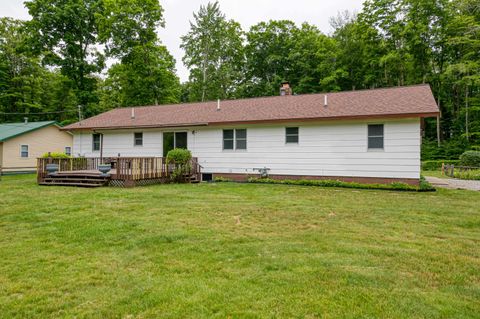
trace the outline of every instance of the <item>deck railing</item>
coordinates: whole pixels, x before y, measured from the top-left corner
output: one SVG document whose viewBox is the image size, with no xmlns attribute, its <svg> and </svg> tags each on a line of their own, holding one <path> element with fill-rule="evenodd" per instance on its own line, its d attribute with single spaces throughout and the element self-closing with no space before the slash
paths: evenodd
<svg viewBox="0 0 480 319">
<path fill-rule="evenodd" d="M 38 158 L 37 163 L 37 178 L 40 183 L 48 174 L 47 169 L 47 164 L 58 164 L 58 172 L 89 171 L 97 171 L 100 164 L 110 164 L 112 169 L 111 171 L 112 179 L 121 180 L 127 182 L 146 180 L 164 179 L 168 179 L 177 166 L 175 163 L 167 163 L 166 157 L 104 157 L 86 158 L 81 157 L 77 158 Z M 192 158 L 185 173 L 186 179 L 195 174 L 199 179 L 201 167 L 198 163 L 198 158 Z"/>
</svg>

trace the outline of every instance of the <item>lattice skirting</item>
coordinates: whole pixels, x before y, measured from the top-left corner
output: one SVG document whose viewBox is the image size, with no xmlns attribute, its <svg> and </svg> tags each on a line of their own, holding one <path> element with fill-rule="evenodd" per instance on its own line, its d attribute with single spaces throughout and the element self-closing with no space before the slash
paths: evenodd
<svg viewBox="0 0 480 319">
<path fill-rule="evenodd" d="M 133 181 L 128 181 L 128 182 L 124 180 L 112 179 L 110 180 L 108 186 L 117 187 L 125 187 L 144 186 L 158 184 L 168 183 L 170 181 L 167 179 L 163 178 L 159 178 L 157 179 L 149 179 Z"/>
</svg>

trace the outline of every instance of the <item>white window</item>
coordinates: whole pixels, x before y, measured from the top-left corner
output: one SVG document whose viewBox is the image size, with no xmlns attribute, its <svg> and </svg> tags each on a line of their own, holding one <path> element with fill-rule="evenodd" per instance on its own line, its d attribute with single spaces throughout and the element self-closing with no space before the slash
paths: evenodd
<svg viewBox="0 0 480 319">
<path fill-rule="evenodd" d="M 134 146 L 143 146 L 143 133 L 141 132 L 138 132 L 134 133 Z"/>
<path fill-rule="evenodd" d="M 384 147 L 384 125 L 382 124 L 371 124 L 373 125 L 368 125 L 368 149 L 383 149 Z"/>
<path fill-rule="evenodd" d="M 245 129 L 236 129 L 235 132 L 235 149 L 240 150 L 246 150 L 247 148 L 247 130 Z"/>
<path fill-rule="evenodd" d="M 101 139 L 100 134 L 96 133 L 92 135 L 92 150 L 95 151 L 100 151 Z"/>
<path fill-rule="evenodd" d="M 289 144 L 298 144 L 299 140 L 299 128 L 297 127 L 286 127 L 286 143 Z"/>
<path fill-rule="evenodd" d="M 20 152 L 22 154 L 20 154 L 22 158 L 28 158 L 29 156 L 29 146 L 27 145 L 21 145 Z"/>
<path fill-rule="evenodd" d="M 65 147 L 65 154 L 69 156 L 71 156 L 71 147 L 67 147 L 69 146 Z"/>
<path fill-rule="evenodd" d="M 245 129 L 227 129 L 223 130 L 223 149 L 226 150 L 246 150 L 247 148 L 247 130 Z"/>
</svg>

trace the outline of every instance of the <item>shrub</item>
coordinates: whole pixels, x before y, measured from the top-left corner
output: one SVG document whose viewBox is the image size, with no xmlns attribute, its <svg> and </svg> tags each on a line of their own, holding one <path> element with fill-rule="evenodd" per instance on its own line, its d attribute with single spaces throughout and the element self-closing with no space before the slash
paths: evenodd
<svg viewBox="0 0 480 319">
<path fill-rule="evenodd" d="M 431 171 L 440 170 L 442 166 L 442 163 L 447 164 L 449 164 L 458 165 L 459 161 L 457 160 L 431 160 L 427 161 L 423 161 L 422 164 L 422 170 L 427 171 Z"/>
<path fill-rule="evenodd" d="M 192 157 L 192 155 L 190 151 L 186 149 L 176 148 L 174 149 L 169 151 L 167 155 L 167 163 L 184 164 L 188 164 Z"/>
<path fill-rule="evenodd" d="M 232 182 L 232 179 L 220 176 L 214 178 L 214 182 Z"/>
<path fill-rule="evenodd" d="M 185 182 L 187 176 L 191 169 L 190 162 L 192 156 L 190 150 L 177 148 L 168 152 L 166 160 L 168 164 L 174 165 L 173 171 L 171 173 L 171 180 L 174 182 Z"/>
<path fill-rule="evenodd" d="M 428 183 L 423 177 L 420 179 L 420 183 L 419 188 L 408 184 L 398 182 L 394 182 L 390 184 L 364 184 L 352 182 L 345 182 L 337 180 L 278 180 L 267 178 L 260 178 L 252 177 L 248 179 L 249 184 L 250 183 L 279 184 L 292 185 L 313 186 L 330 187 L 355 188 L 360 189 L 371 189 L 390 190 L 413 191 L 435 191 L 435 188 Z"/>
<path fill-rule="evenodd" d="M 480 167 L 480 151 L 465 151 L 460 157 L 460 165 L 463 166 L 467 166 Z"/>
<path fill-rule="evenodd" d="M 58 153 L 52 152 L 50 153 L 46 153 L 42 155 L 42 158 L 55 158 L 59 159 L 64 158 L 70 158 L 72 157 L 64 153 Z"/>
<path fill-rule="evenodd" d="M 457 178 L 467 180 L 480 180 L 480 169 L 476 170 L 472 170 L 460 171 L 456 170 L 454 173 L 454 177 Z"/>
</svg>

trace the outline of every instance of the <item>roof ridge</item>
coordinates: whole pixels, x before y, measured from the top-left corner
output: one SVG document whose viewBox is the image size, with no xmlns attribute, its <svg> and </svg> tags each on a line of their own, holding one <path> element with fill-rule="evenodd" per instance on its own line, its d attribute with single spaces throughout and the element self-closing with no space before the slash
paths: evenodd
<svg viewBox="0 0 480 319">
<path fill-rule="evenodd" d="M 368 88 L 356 90 L 348 90 L 332 92 L 320 92 L 296 94 L 285 96 L 276 95 L 266 96 L 251 97 L 235 99 L 225 99 L 220 101 L 226 102 L 233 101 L 245 101 L 259 99 L 284 98 L 294 97 L 309 96 L 317 95 L 334 94 L 351 93 L 356 92 L 388 90 L 400 89 L 405 88 L 426 86 L 430 87 L 429 83 L 422 83 L 420 84 L 415 84 L 399 86 L 383 87 L 368 89 Z M 201 104 L 216 103 L 218 100 L 207 100 L 209 101 L 186 102 L 172 103 L 168 104 L 150 105 L 128 106 L 120 106 L 100 114 L 104 114 L 118 109 L 137 108 L 148 108 L 172 106 L 176 106 L 197 104 Z"/>
</svg>

